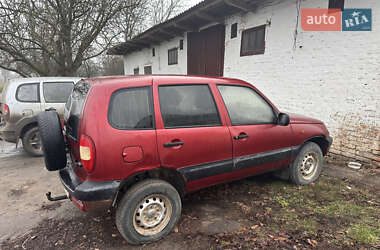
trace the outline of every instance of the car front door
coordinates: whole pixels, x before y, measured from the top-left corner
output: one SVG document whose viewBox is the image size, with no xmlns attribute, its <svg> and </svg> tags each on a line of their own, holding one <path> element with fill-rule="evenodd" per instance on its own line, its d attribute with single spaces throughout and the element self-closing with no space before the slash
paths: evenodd
<svg viewBox="0 0 380 250">
<path fill-rule="evenodd" d="M 187 190 L 191 191 L 220 182 L 220 175 L 230 170 L 233 164 L 232 159 L 232 148 L 229 130 L 223 125 L 223 121 L 220 116 L 209 85 L 207 84 L 187 84 L 183 85 L 161 85 L 156 87 L 155 104 L 156 113 L 157 129 L 157 144 L 162 167 L 177 169 L 185 178 L 187 183 Z"/>
<path fill-rule="evenodd" d="M 233 85 L 218 85 L 218 89 L 224 102 L 230 118 L 230 124 L 229 128 L 233 143 L 233 151 L 234 167 L 236 171 L 243 170 L 247 173 L 252 174 L 260 173 L 287 166 L 290 163 L 292 155 L 292 132 L 290 126 L 281 126 L 277 124 L 277 113 L 271 105 L 257 92 L 252 88 L 247 86 Z"/>
</svg>

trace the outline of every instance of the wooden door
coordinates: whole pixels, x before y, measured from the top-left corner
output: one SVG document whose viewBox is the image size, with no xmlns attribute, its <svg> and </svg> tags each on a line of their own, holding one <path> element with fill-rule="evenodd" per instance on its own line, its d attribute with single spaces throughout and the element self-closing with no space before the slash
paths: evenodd
<svg viewBox="0 0 380 250">
<path fill-rule="evenodd" d="M 197 32 L 193 32 L 188 34 L 188 75 L 200 75 L 219 76 L 223 76 L 224 62 L 225 31 L 225 25 L 217 25 L 204 30 Z"/>
</svg>

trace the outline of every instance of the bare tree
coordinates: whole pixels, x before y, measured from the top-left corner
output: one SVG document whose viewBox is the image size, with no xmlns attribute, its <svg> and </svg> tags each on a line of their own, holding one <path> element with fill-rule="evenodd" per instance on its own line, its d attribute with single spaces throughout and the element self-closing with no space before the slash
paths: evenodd
<svg viewBox="0 0 380 250">
<path fill-rule="evenodd" d="M 129 40 L 138 34 L 142 32 L 150 27 L 163 22 L 167 20 L 180 12 L 183 8 L 181 0 L 141 0 L 140 4 L 135 8 L 128 8 L 123 10 L 122 12 L 118 13 L 117 24 L 119 30 L 124 30 L 124 39 Z"/>
<path fill-rule="evenodd" d="M 151 0 L 153 1 L 148 1 L 148 10 L 149 8 L 151 14 L 150 19 L 150 25 L 155 25 L 163 22 L 167 20 L 177 14 L 182 10 L 184 6 L 181 4 L 181 0 Z"/>
<path fill-rule="evenodd" d="M 107 76 L 116 75 L 123 75 L 124 73 L 124 69 L 123 58 L 119 56 L 104 56 L 103 59 L 102 63 L 103 71 L 103 75 Z"/>
<path fill-rule="evenodd" d="M 37 75 L 44 76 L 69 76 L 76 75 L 79 68 L 87 61 L 101 54 L 106 50 L 124 33 L 119 24 L 120 15 L 124 13 L 130 13 L 142 7 L 145 0 L 17 0 L 7 1 L 0 0 L 0 67 L 17 73 L 23 76 Z"/>
</svg>

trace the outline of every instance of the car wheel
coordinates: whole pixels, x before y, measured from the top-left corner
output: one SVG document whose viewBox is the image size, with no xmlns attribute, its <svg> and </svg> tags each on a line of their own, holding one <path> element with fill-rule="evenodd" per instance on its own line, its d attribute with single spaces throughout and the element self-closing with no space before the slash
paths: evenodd
<svg viewBox="0 0 380 250">
<path fill-rule="evenodd" d="M 54 171 L 59 170 L 65 168 L 67 161 L 65 146 L 61 123 L 58 114 L 54 111 L 45 111 L 38 114 L 37 118 L 39 131 L 40 131 L 41 142 L 45 160 L 45 165 L 48 171 Z"/>
<path fill-rule="evenodd" d="M 176 189 L 166 181 L 149 179 L 138 183 L 129 190 L 122 199 L 116 211 L 116 224 L 119 231 L 124 238 L 131 244 L 141 244 L 150 243 L 158 240 L 170 233 L 179 220 L 181 213 L 181 199 Z"/>
<path fill-rule="evenodd" d="M 29 154 L 32 156 L 42 156 L 43 154 L 41 142 L 40 135 L 38 127 L 32 127 L 26 131 L 22 138 L 22 142 L 24 150 Z"/>
<path fill-rule="evenodd" d="M 290 166 L 289 171 L 290 176 L 290 180 L 294 183 L 298 185 L 306 185 L 311 183 L 315 181 L 319 178 L 321 171 L 323 167 L 323 157 L 321 149 L 317 144 L 312 142 L 309 142 L 303 146 L 293 162 Z"/>
</svg>

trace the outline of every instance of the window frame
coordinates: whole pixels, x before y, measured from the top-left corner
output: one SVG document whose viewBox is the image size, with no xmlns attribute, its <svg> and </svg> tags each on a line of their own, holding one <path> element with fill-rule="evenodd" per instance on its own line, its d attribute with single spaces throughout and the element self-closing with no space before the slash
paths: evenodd
<svg viewBox="0 0 380 250">
<path fill-rule="evenodd" d="M 15 98 L 18 102 L 29 103 L 41 103 L 40 90 L 40 84 L 42 83 L 38 82 L 34 82 L 32 83 L 25 83 L 18 85 L 17 90 L 16 88 Z M 28 101 L 20 100 L 18 96 L 20 88 L 23 86 L 27 86 L 25 85 L 37 85 L 37 101 Z"/>
<path fill-rule="evenodd" d="M 175 48 L 169 49 L 168 52 L 168 65 L 176 65 L 178 64 L 178 60 L 179 52 L 178 54 L 178 49 L 177 47 Z M 176 62 L 170 62 L 170 52 L 173 52 L 171 51 L 176 51 L 177 53 L 177 57 L 175 58 L 177 58 Z"/>
<path fill-rule="evenodd" d="M 278 117 L 279 113 L 278 113 L 273 105 L 261 94 L 253 88 L 252 88 L 248 86 L 233 84 L 216 84 L 216 85 L 218 92 L 220 95 L 224 105 L 225 109 L 227 112 L 231 125 L 232 126 L 243 126 L 256 125 L 273 124 L 277 124 Z M 269 122 L 249 123 L 234 123 L 231 118 L 230 111 L 229 111 L 222 94 L 218 86 L 224 86 L 241 87 L 246 88 L 254 92 L 265 101 L 266 104 L 270 106 L 275 118 L 273 122 Z"/>
<path fill-rule="evenodd" d="M 340 0 L 341 2 L 340 4 L 343 6 L 338 8 L 330 5 L 333 5 L 332 0 L 329 0 L 328 2 L 328 6 L 329 12 L 333 12 L 331 11 L 335 9 L 340 9 L 342 11 L 344 10 L 345 2 L 345 0 Z M 336 4 L 336 2 L 333 3 Z"/>
<path fill-rule="evenodd" d="M 113 91 L 110 98 L 109 99 L 108 103 L 107 120 L 109 125 L 113 128 L 117 130 L 135 131 L 136 130 L 156 130 L 155 112 L 153 98 L 153 89 L 151 85 L 146 85 L 148 86 L 142 86 L 130 87 L 120 88 Z M 117 126 L 111 121 L 110 117 L 113 108 L 111 104 L 112 104 L 115 97 L 117 93 L 125 91 L 130 91 L 134 89 L 138 89 L 139 88 L 147 88 L 149 93 L 148 95 L 149 107 L 152 117 L 152 128 L 121 128 Z"/>
<path fill-rule="evenodd" d="M 230 38 L 232 39 L 237 38 L 238 32 L 238 23 L 235 23 L 231 24 L 231 34 Z"/>
<path fill-rule="evenodd" d="M 59 82 L 55 81 L 56 82 L 43 82 L 42 85 L 42 93 L 44 98 L 44 102 L 47 103 L 66 103 L 68 99 L 64 102 L 55 102 L 47 101 L 45 94 L 45 84 L 48 83 L 46 84 L 53 83 L 57 83 L 66 84 L 70 83 L 72 84 L 72 88 L 71 93 L 74 87 L 74 82 L 66 81 Z M 70 94 L 68 98 L 72 95 Z"/>
<path fill-rule="evenodd" d="M 173 129 L 188 128 L 192 128 L 211 127 L 219 127 L 223 126 L 223 124 L 218 106 L 215 100 L 215 97 L 209 84 L 207 83 L 191 83 L 187 84 L 164 84 L 158 85 L 158 98 L 162 123 L 164 129 Z M 213 103 L 215 106 L 219 120 L 220 124 L 216 124 L 212 125 L 211 124 L 207 125 L 203 125 L 183 126 L 165 126 L 165 122 L 163 118 L 161 105 L 159 92 L 160 87 L 169 87 L 171 86 L 207 86 L 211 95 Z"/>
<path fill-rule="evenodd" d="M 145 66 L 144 67 L 144 75 L 152 75 L 153 71 L 152 73 L 152 65 L 147 65 Z M 149 67 L 150 69 L 150 73 L 148 73 L 146 72 Z"/>
<path fill-rule="evenodd" d="M 241 57 L 246 56 L 263 54 L 265 53 L 266 43 L 266 24 L 262 24 L 264 25 L 257 26 L 252 28 L 246 29 L 243 31 L 242 32 L 241 38 L 240 55 Z M 251 50 L 247 52 L 243 52 L 243 40 L 245 33 L 253 31 L 261 30 L 259 29 L 264 29 L 264 34 L 263 49 L 257 50 Z"/>
</svg>

